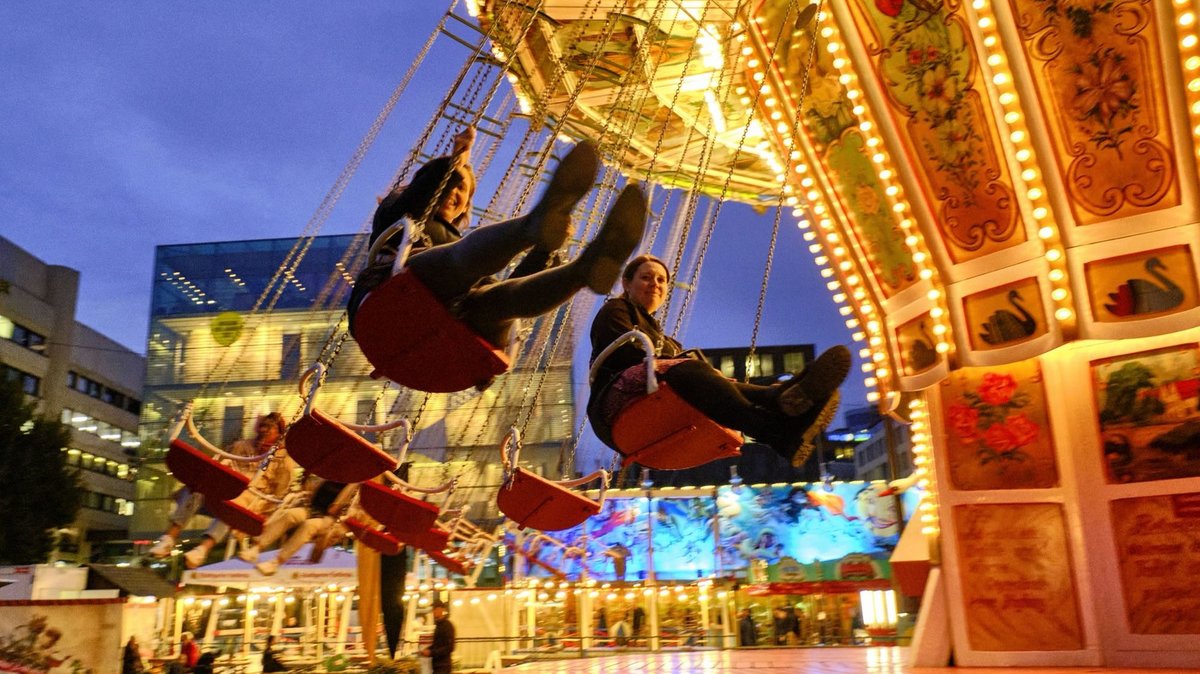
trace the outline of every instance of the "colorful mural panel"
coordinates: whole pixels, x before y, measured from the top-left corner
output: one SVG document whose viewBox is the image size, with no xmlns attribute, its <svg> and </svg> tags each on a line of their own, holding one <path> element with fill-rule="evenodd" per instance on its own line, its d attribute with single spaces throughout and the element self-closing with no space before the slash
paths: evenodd
<svg viewBox="0 0 1200 674">
<path fill-rule="evenodd" d="M 1170 314 L 1194 308 L 1199 304 L 1191 246 L 1180 245 L 1124 256 L 1090 262 L 1085 265 L 1085 275 L 1093 318 L 1099 322 L 1120 322 Z"/>
<path fill-rule="evenodd" d="M 1045 488 L 1057 486 L 1059 482 L 1052 436 L 1039 364 L 1035 358 L 1015 364 L 989 368 L 964 368 L 952 373 L 944 384 L 943 401 L 947 459 L 951 484 L 961 490 Z"/>
<path fill-rule="evenodd" d="M 1078 650 L 1084 646 L 1079 616 L 1075 580 L 1066 543 L 1066 524 L 1059 504 L 1004 504 L 1000 505 L 967 505 L 954 508 L 959 573 L 970 648 L 981 651 L 1025 651 Z"/>
<path fill-rule="evenodd" d="M 1033 339 L 1047 333 L 1047 321 L 1037 278 L 1028 278 L 967 296 L 963 298 L 964 318 L 969 328 L 969 340 L 973 350 L 988 350 L 1008 347 Z"/>
<path fill-rule="evenodd" d="M 1111 503 L 1114 533 L 1118 554 L 1126 613 L 1131 632 L 1139 634 L 1200 634 L 1200 597 L 1195 590 L 1195 579 L 1200 576 L 1200 493 L 1180 494 L 1116 500 Z"/>
<path fill-rule="evenodd" d="M 958 3 L 899 0 L 884 2 L 862 0 L 856 4 L 856 19 L 889 104 L 889 110 L 904 135 L 908 152 L 915 160 L 913 168 L 923 183 L 926 200 L 935 214 L 937 230 L 953 262 L 961 263 L 1020 244 L 1027 239 L 1020 222 L 1010 170 L 1002 159 L 1001 143 L 981 79 L 975 49 Z"/>
<path fill-rule="evenodd" d="M 1063 0 L 1010 0 L 1043 113 L 1055 122 L 1047 125 L 1052 135 L 1056 156 L 1075 219 L 1083 226 L 1180 204 L 1180 187 L 1174 157 L 1176 152 L 1169 124 L 1165 66 L 1156 30 L 1158 20 L 1153 2 L 1146 0 L 1082 3 Z"/>
<path fill-rule="evenodd" d="M 1104 462 L 1109 483 L 1135 482 L 1200 476 L 1200 345 L 1187 344 L 1165 349 L 1143 352 L 1097 361 L 1091 364 Z"/>
<path fill-rule="evenodd" d="M 652 502 L 653 520 L 652 524 L 655 576 L 661 580 L 694 580 L 715 575 L 716 539 L 714 532 L 716 505 L 712 498 L 691 497 L 687 498 L 655 498 Z"/>
</svg>

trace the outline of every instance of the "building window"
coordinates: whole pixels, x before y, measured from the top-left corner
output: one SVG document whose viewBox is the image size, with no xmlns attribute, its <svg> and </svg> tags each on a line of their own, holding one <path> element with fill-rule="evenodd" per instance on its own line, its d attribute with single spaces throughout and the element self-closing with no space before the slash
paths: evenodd
<svg viewBox="0 0 1200 674">
<path fill-rule="evenodd" d="M 40 385 L 41 379 L 35 375 L 31 374 L 10 366 L 3 366 L 1 373 L 5 380 L 19 382 L 24 393 L 36 397 L 40 396 Z"/>
<path fill-rule="evenodd" d="M 797 373 L 804 369 L 806 365 L 803 352 L 787 352 L 783 354 L 783 368 L 785 372 Z"/>
<path fill-rule="evenodd" d="M 74 371 L 69 371 L 67 377 L 67 387 L 72 389 L 118 408 L 134 414 L 140 414 L 141 402 L 130 396 L 126 395 Z"/>
<path fill-rule="evenodd" d="M 12 321 L 6 317 L 0 316 L 0 336 L 26 348 L 40 353 L 44 351 L 46 342 L 45 336 L 26 327 Z"/>
</svg>

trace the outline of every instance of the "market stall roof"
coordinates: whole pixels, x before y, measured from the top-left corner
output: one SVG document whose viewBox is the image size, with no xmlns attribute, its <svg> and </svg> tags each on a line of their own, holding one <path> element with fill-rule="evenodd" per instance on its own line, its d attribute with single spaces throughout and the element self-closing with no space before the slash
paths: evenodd
<svg viewBox="0 0 1200 674">
<path fill-rule="evenodd" d="M 313 547 L 308 543 L 291 559 L 279 567 L 278 571 L 270 576 L 263 575 L 253 565 L 238 558 L 234 558 L 183 572 L 182 584 L 249 586 L 259 584 L 292 587 L 334 584 L 342 586 L 357 585 L 357 567 L 354 553 L 337 548 L 326 549 L 319 563 L 308 562 Z M 260 559 L 264 561 L 275 558 L 277 551 L 263 552 Z"/>
<path fill-rule="evenodd" d="M 88 564 L 87 589 L 118 589 L 121 596 L 135 596 L 164 598 L 174 596 L 176 592 L 176 585 L 164 579 L 148 568 L 139 567 L 95 564 Z"/>
</svg>

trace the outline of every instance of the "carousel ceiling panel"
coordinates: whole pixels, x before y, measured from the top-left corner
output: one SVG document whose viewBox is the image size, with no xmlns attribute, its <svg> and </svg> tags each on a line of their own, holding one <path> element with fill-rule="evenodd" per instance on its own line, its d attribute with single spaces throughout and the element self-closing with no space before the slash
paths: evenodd
<svg viewBox="0 0 1200 674">
<path fill-rule="evenodd" d="M 582 12 L 579 3 L 543 3 L 531 26 L 525 27 L 530 8 L 508 4 L 484 7 L 483 24 L 497 43 L 516 50 L 511 75 L 526 105 L 574 135 L 598 139 L 609 156 L 614 158 L 628 174 L 663 184 L 694 188 L 711 195 L 763 205 L 778 202 L 780 165 L 760 126 L 733 92 L 735 86 L 729 35 L 736 3 L 677 2 L 629 3 L 588 3 Z"/>
</svg>

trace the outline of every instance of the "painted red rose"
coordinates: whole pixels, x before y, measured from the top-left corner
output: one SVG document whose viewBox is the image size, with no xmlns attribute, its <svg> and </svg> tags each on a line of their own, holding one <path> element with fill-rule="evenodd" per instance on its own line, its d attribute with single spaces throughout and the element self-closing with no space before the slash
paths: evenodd
<svg viewBox="0 0 1200 674">
<path fill-rule="evenodd" d="M 875 5 L 880 12 L 890 17 L 896 17 L 900 12 L 904 4 L 904 0 L 875 0 Z"/>
<path fill-rule="evenodd" d="M 1019 446 L 1014 436 L 1004 424 L 1000 423 L 995 423 L 988 427 L 983 434 L 983 440 L 988 447 L 997 452 L 1006 452 L 1015 449 Z"/>
<path fill-rule="evenodd" d="M 1016 390 L 1016 382 L 1012 376 L 1006 374 L 986 373 L 978 389 L 978 393 L 983 401 L 990 405 L 1001 405 L 1007 403 L 1012 397 Z"/>
<path fill-rule="evenodd" d="M 924 56 L 924 51 L 919 48 L 913 48 L 908 51 L 908 60 L 909 64 L 914 66 L 919 65 L 922 63 Z"/>
<path fill-rule="evenodd" d="M 1016 413 L 1008 416 L 1004 422 L 1004 426 L 1011 435 L 1018 446 L 1025 446 L 1035 441 L 1040 430 L 1039 426 L 1031 420 L 1023 413 Z"/>
<path fill-rule="evenodd" d="M 956 403 L 951 405 L 948 410 L 948 415 L 950 423 L 958 437 L 962 440 L 968 441 L 976 438 L 976 431 L 978 420 L 978 411 L 970 406 Z"/>
</svg>

